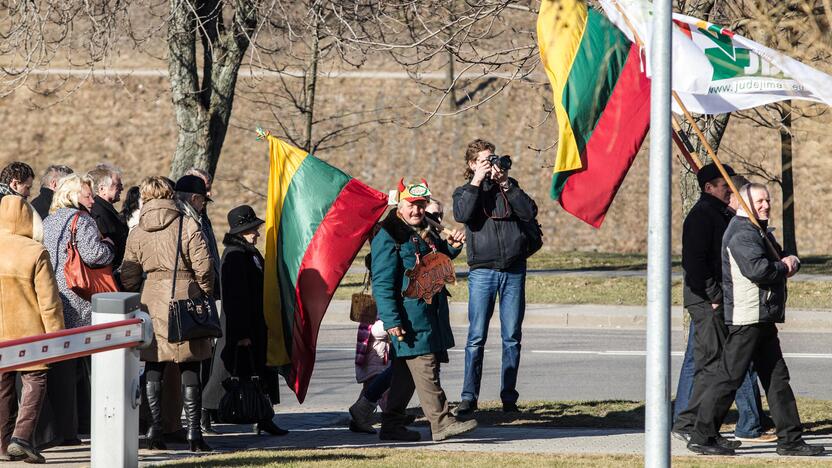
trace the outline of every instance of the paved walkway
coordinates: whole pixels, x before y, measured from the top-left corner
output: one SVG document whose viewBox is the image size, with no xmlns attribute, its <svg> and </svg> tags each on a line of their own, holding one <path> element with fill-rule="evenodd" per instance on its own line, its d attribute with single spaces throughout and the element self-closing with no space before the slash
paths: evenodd
<svg viewBox="0 0 832 468">
<path fill-rule="evenodd" d="M 643 454 L 644 434 L 640 430 L 620 429 L 556 428 L 497 426 L 481 427 L 466 436 L 439 443 L 431 442 L 428 426 L 420 423 L 416 427 L 424 437 L 422 442 L 394 444 L 379 441 L 376 435 L 354 434 L 347 429 L 348 416 L 342 409 L 310 408 L 303 412 L 279 413 L 279 425 L 290 430 L 290 434 L 284 437 L 256 436 L 246 426 L 220 425 L 216 427 L 225 434 L 207 437 L 208 443 L 218 452 L 258 449 L 397 447 L 395 448 L 458 451 L 570 454 Z M 51 449 L 43 452 L 50 466 L 73 467 L 89 465 L 89 444 L 82 447 Z M 183 446 L 171 447 L 180 449 L 163 452 L 140 450 L 139 458 L 141 466 L 153 466 L 190 456 Z M 744 457 L 777 457 L 774 444 L 759 444 L 740 448 L 737 453 Z M 673 456 L 693 456 L 681 442 L 671 438 Z M 812 443 L 821 443 L 832 449 L 832 435 L 810 436 L 806 439 Z M 3 464 L 3 466 L 31 466 L 19 462 Z"/>
</svg>

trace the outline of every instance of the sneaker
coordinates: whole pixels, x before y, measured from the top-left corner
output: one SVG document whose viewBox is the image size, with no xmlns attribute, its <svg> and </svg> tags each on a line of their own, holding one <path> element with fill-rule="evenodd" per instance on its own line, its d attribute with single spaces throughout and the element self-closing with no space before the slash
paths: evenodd
<svg viewBox="0 0 832 468">
<path fill-rule="evenodd" d="M 463 434 L 475 430 L 478 424 L 475 419 L 464 421 L 455 421 L 449 424 L 444 428 L 431 435 L 434 442 L 442 441 L 451 437 Z"/>
<path fill-rule="evenodd" d="M 393 428 L 385 428 L 383 425 L 379 433 L 379 439 L 383 441 L 394 441 L 415 442 L 421 440 L 421 435 L 419 432 L 410 430 L 402 426 L 397 426 Z"/>
<path fill-rule="evenodd" d="M 521 412 L 516 403 L 512 402 L 503 402 L 502 406 L 503 408 L 503 412 L 508 413 L 519 413 Z"/>
<path fill-rule="evenodd" d="M 734 434 L 734 439 L 740 441 L 747 443 L 769 443 L 777 441 L 777 437 L 774 433 L 769 433 L 764 432 L 760 436 L 756 437 L 741 437 Z"/>
<path fill-rule="evenodd" d="M 18 461 L 22 460 L 27 457 L 23 456 L 16 456 L 10 455 L 7 453 L 0 453 L 0 461 Z"/>
<path fill-rule="evenodd" d="M 738 440 L 730 440 L 718 434 L 715 439 L 717 444 L 724 448 L 733 449 L 739 448 L 742 444 L 742 442 Z"/>
<path fill-rule="evenodd" d="M 454 409 L 453 414 L 455 416 L 467 416 L 472 414 L 476 411 L 477 407 L 476 401 L 470 400 L 462 400 L 456 408 Z"/>
<path fill-rule="evenodd" d="M 36 464 L 42 464 L 46 462 L 45 458 L 27 441 L 13 437 L 12 437 L 9 445 L 7 449 L 8 455 L 14 457 L 25 458 L 25 463 Z"/>
<path fill-rule="evenodd" d="M 671 431 L 671 435 L 678 440 L 687 443 L 690 441 L 690 437 L 691 437 L 689 433 L 678 431 Z"/>
<path fill-rule="evenodd" d="M 703 455 L 732 456 L 735 455 L 734 449 L 724 447 L 718 444 L 715 440 L 711 439 L 707 443 L 701 444 L 690 442 L 687 445 L 688 450 L 695 453 Z"/>
<path fill-rule="evenodd" d="M 779 445 L 776 449 L 776 453 L 781 456 L 817 456 L 823 454 L 825 451 L 824 447 L 819 445 L 810 445 L 801 439 L 799 441 L 789 444 Z"/>
</svg>

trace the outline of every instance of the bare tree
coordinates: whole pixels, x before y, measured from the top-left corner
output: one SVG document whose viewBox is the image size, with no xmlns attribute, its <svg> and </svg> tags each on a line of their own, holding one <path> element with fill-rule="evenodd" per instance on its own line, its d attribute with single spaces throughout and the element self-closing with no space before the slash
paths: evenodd
<svg viewBox="0 0 832 468">
<path fill-rule="evenodd" d="M 748 28 L 747 34 L 753 38 L 808 63 L 826 63 L 832 52 L 832 40 L 829 36 L 830 18 L 822 0 L 805 0 L 798 2 L 779 2 L 772 0 L 747 0 L 742 2 L 732 3 L 730 7 L 735 14 L 743 18 L 740 24 Z M 792 122 L 804 118 L 816 118 L 826 112 L 826 106 L 810 105 L 795 106 L 788 101 L 737 113 L 737 118 L 752 122 L 757 126 L 778 131 L 780 143 L 780 170 L 777 174 L 768 170 L 764 161 L 760 161 L 758 153 L 737 156 L 745 171 L 775 184 L 781 188 L 784 250 L 790 254 L 797 254 L 793 172 L 793 141 Z"/>
<path fill-rule="evenodd" d="M 717 0 L 676 0 L 675 7 L 684 14 L 703 19 L 719 24 L 726 24 L 728 19 L 724 13 L 722 3 Z M 731 116 L 730 113 L 712 116 L 697 116 L 694 123 L 702 130 L 708 143 L 714 151 L 718 153 L 723 136 Z M 682 200 L 682 211 L 684 216 L 691 209 L 698 199 L 700 194 L 700 189 L 693 170 L 683 159 L 680 177 L 680 192 Z M 704 145 L 698 138 L 693 137 L 694 133 L 690 122 L 683 122 L 682 127 L 686 134 L 691 136 L 690 140 L 696 153 L 701 157 L 703 165 L 711 162 Z"/>
<path fill-rule="evenodd" d="M 8 94 L 34 76 L 30 71 L 56 65 L 56 57 L 65 57 L 60 63 L 77 69 L 106 67 L 109 54 L 116 54 L 120 47 L 131 47 L 157 57 L 167 55 L 172 100 L 179 133 L 170 173 L 175 178 L 192 165 L 215 172 L 229 126 L 240 73 L 285 72 L 284 96 L 291 102 L 290 111 L 302 115 L 301 131 L 290 131 L 286 109 L 275 109 L 276 123 L 300 146 L 313 150 L 349 134 L 359 137 L 361 124 L 385 120 L 377 115 L 360 117 L 356 127 L 337 129 L 316 136 L 316 125 L 324 120 L 316 116 L 315 93 L 322 64 L 330 68 L 393 64 L 427 89 L 428 101 L 409 103 L 424 111 L 421 118 L 405 124 L 410 127 L 421 125 L 438 115 L 458 114 L 485 104 L 515 81 L 529 76 L 537 62 L 533 15 L 529 0 L 402 0 L 395 2 L 380 0 L 303 0 L 295 2 L 280 0 L 170 0 L 166 2 L 106 0 L 91 2 L 56 0 L 0 0 L 0 53 L 5 58 L 0 92 Z M 303 86 L 288 82 L 293 73 L 285 65 L 296 62 L 298 48 L 309 52 L 301 66 Z M 498 74 L 499 84 L 482 87 L 476 80 Z M 444 66 L 448 79 L 437 81 L 427 76 Z M 454 103 L 445 113 L 439 111 L 449 95 Z M 459 100 L 454 93 L 464 94 Z"/>
</svg>

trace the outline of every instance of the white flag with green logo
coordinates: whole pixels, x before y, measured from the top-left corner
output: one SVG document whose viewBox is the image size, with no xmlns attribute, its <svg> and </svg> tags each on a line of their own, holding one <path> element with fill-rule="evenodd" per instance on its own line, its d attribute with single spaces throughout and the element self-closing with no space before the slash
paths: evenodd
<svg viewBox="0 0 832 468">
<path fill-rule="evenodd" d="M 832 77 L 785 55 L 718 26 L 689 16 L 674 14 L 672 86 L 690 112 L 705 114 L 718 114 L 747 109 L 789 99 L 799 99 L 832 105 Z M 649 0 L 599 0 L 606 14 L 632 41 L 636 33 L 645 44 L 650 44 L 653 6 Z M 649 45 L 645 55 L 647 75 L 651 76 Z M 674 100 L 674 111 L 680 112 Z"/>
<path fill-rule="evenodd" d="M 718 26 L 687 16 L 674 14 L 674 23 L 710 62 L 710 69 L 688 70 L 706 77 L 709 73 L 710 83 L 707 93 L 699 94 L 692 90 L 674 88 L 690 111 L 703 114 L 717 114 L 746 109 L 784 100 L 797 99 L 817 102 L 832 105 L 832 77 L 785 55 Z M 686 56 L 673 56 L 674 65 L 684 65 Z"/>
</svg>

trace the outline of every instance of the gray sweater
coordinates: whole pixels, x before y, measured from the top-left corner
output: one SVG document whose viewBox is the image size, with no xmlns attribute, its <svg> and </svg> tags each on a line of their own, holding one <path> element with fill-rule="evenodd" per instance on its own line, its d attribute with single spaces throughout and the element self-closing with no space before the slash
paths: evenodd
<svg viewBox="0 0 832 468">
<path fill-rule="evenodd" d="M 70 230 L 73 217 L 79 210 L 72 208 L 61 208 L 47 217 L 43 222 L 44 237 L 43 243 L 49 253 L 57 282 L 64 309 L 65 328 L 74 328 L 91 324 L 91 303 L 78 296 L 67 287 L 64 273 L 64 269 L 67 259 L 67 245 L 70 239 Z M 101 235 L 93 218 L 84 212 L 78 220 L 76 237 L 77 247 L 82 260 L 89 266 L 101 266 L 111 263 L 114 257 L 114 251 L 112 245 L 101 240 Z"/>
</svg>

